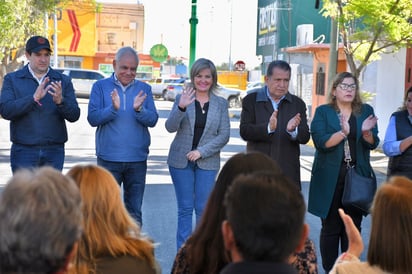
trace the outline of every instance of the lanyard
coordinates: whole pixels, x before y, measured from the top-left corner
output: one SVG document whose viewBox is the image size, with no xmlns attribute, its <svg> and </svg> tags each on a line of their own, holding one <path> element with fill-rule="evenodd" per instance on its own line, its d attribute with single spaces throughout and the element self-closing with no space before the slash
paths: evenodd
<svg viewBox="0 0 412 274">
<path fill-rule="evenodd" d="M 344 160 L 346 163 L 348 168 L 350 167 L 350 163 L 352 160 L 351 156 L 350 151 L 349 143 L 347 138 L 345 138 L 344 145 L 344 150 L 345 156 Z"/>
</svg>

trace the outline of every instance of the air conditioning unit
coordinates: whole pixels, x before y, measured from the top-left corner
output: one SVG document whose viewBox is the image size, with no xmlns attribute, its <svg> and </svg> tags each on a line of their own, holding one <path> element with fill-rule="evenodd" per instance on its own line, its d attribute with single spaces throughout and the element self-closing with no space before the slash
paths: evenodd
<svg viewBox="0 0 412 274">
<path fill-rule="evenodd" d="M 296 46 L 301 46 L 305 45 L 310 44 L 313 42 L 313 33 L 314 25 L 312 24 L 300 24 L 302 25 L 298 25 L 296 31 L 297 36 L 296 39 Z"/>
</svg>

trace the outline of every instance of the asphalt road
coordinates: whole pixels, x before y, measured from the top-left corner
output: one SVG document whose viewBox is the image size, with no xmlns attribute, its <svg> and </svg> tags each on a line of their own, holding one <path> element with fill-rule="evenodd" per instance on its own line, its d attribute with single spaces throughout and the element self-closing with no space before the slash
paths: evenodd
<svg viewBox="0 0 412 274">
<path fill-rule="evenodd" d="M 155 255 L 162 268 L 163 273 L 169 273 L 176 253 L 175 242 L 177 211 L 174 191 L 166 163 L 167 154 L 170 143 L 174 135 L 169 133 L 165 129 L 164 124 L 171 107 L 173 103 L 160 100 L 156 103 L 160 118 L 155 128 L 150 129 L 152 138 L 148 163 L 147 184 L 143 204 L 143 231 L 155 241 L 157 245 Z M 80 120 L 74 123 L 68 123 L 69 139 L 66 145 L 66 159 L 63 172 L 66 173 L 73 165 L 81 163 L 96 163 L 94 137 L 95 128 L 90 127 L 87 121 L 87 99 L 79 99 L 81 110 Z M 0 191 L 11 175 L 9 164 L 9 122 L 0 118 Z M 228 144 L 224 148 L 221 154 L 223 163 L 234 154 L 245 150 L 245 143 L 238 134 L 240 109 L 231 109 L 231 137 Z M 309 145 L 301 146 L 301 167 L 302 191 L 306 199 L 308 194 L 310 174 L 314 152 L 313 147 Z M 374 152 L 372 156 L 372 163 L 377 174 L 379 183 L 385 179 L 385 174 L 387 159 L 382 153 Z M 310 227 L 310 238 L 318 245 L 319 241 L 320 219 L 308 213 L 306 219 Z M 365 252 L 367 247 L 370 224 L 370 216 L 363 220 L 362 233 L 365 243 Z M 318 259 L 320 264 L 320 256 L 318 250 Z"/>
</svg>

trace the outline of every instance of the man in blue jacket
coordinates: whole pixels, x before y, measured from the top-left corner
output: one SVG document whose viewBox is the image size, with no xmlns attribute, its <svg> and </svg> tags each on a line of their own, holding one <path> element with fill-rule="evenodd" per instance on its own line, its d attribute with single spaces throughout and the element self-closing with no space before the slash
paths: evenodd
<svg viewBox="0 0 412 274">
<path fill-rule="evenodd" d="M 4 119 L 10 120 L 10 137 L 12 144 L 10 154 L 11 169 L 13 173 L 18 169 L 49 165 L 59 170 L 63 169 L 65 152 L 64 145 L 68 138 L 65 121 L 74 122 L 80 118 L 80 109 L 76 100 L 73 86 L 70 78 L 50 68 L 50 60 L 51 50 L 49 42 L 46 38 L 39 36 L 34 36 L 27 40 L 25 55 L 29 63 L 18 71 L 10 73 L 5 76 L 1 92 L 0 105 L 0 113 Z"/>
<path fill-rule="evenodd" d="M 114 72 L 111 77 L 97 81 L 92 88 L 88 108 L 88 120 L 91 126 L 96 127 L 96 147 L 97 163 L 111 172 L 119 184 L 123 184 L 123 190 L 125 205 L 130 214 L 142 226 L 142 216 L 141 209 L 145 185 L 150 139 L 149 127 L 154 127 L 158 120 L 158 114 L 153 99 L 151 88 L 148 84 L 135 79 L 139 61 L 137 52 L 132 47 L 124 47 L 119 49 L 115 56 L 113 63 Z"/>
</svg>

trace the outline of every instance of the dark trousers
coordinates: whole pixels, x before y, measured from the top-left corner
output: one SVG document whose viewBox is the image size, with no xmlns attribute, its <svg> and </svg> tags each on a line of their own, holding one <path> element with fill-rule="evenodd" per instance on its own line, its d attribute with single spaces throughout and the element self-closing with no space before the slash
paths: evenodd
<svg viewBox="0 0 412 274">
<path fill-rule="evenodd" d="M 13 143 L 11 147 L 10 156 L 10 160 L 11 168 L 13 173 L 20 168 L 32 168 L 44 166 L 50 166 L 60 171 L 63 169 L 65 155 L 64 144 L 54 145 L 35 146 L 27 145 L 15 144 Z"/>
<path fill-rule="evenodd" d="M 104 160 L 98 157 L 97 161 L 98 165 L 103 167 L 110 171 L 117 181 L 120 187 L 123 183 L 123 198 L 125 206 L 129 213 L 136 221 L 142 227 L 142 213 L 141 209 L 142 205 L 145 186 L 147 167 L 147 161 L 133 162 L 113 162 Z"/>
<path fill-rule="evenodd" d="M 348 240 L 343 222 L 338 212 L 338 208 L 343 208 L 346 214 L 348 214 L 352 219 L 359 231 L 361 231 L 362 213 L 354 207 L 344 207 L 341 202 L 343 193 L 346 170 L 346 164 L 342 164 L 330 210 L 326 218 L 321 220 L 322 224 L 320 235 L 320 249 L 322 260 L 322 265 L 327 274 L 331 270 L 339 254 L 339 244 L 340 246 L 340 251 L 345 252 L 348 247 Z"/>
</svg>

